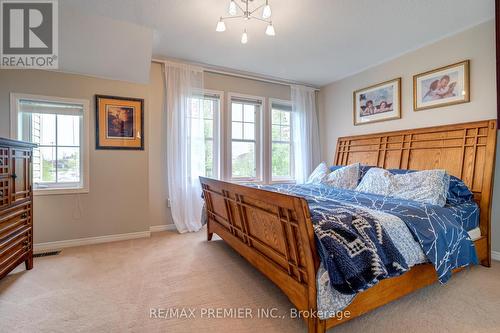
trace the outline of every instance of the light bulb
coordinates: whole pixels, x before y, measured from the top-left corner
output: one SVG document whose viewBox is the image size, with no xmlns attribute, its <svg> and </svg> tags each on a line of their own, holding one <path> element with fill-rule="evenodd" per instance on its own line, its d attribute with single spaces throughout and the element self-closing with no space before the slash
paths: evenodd
<svg viewBox="0 0 500 333">
<path fill-rule="evenodd" d="M 237 6 L 234 0 L 232 0 L 230 3 L 228 13 L 229 11 L 229 14 L 233 16 L 237 14 Z"/>
<path fill-rule="evenodd" d="M 227 29 L 226 28 L 225 24 L 221 17 L 221 19 L 218 22 L 216 27 L 216 31 L 219 32 L 223 32 Z"/>
<path fill-rule="evenodd" d="M 271 17 L 272 15 L 272 13 L 270 5 L 269 6 L 268 1 L 266 1 L 266 4 L 263 9 L 262 16 L 265 19 L 267 19 Z"/>
<path fill-rule="evenodd" d="M 267 27 L 265 33 L 267 34 L 265 35 L 271 36 L 275 36 L 275 31 L 274 27 L 272 23 L 270 23 Z"/>
<path fill-rule="evenodd" d="M 247 29 L 245 29 L 242 35 L 241 39 L 241 43 L 243 44 L 247 44 L 248 40 L 248 36 L 246 30 Z"/>
</svg>

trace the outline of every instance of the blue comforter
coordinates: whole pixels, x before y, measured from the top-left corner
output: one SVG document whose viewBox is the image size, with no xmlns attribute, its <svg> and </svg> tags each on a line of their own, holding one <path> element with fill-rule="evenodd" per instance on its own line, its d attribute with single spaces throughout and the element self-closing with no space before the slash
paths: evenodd
<svg viewBox="0 0 500 333">
<path fill-rule="evenodd" d="M 256 185 L 263 189 L 297 195 L 305 198 L 308 202 L 315 231 L 318 250 L 323 263 L 327 270 L 333 288 L 344 294 L 352 294 L 367 289 L 382 279 L 404 273 L 408 268 L 406 263 L 383 230 L 378 231 L 379 225 L 375 218 L 363 211 L 362 207 L 385 212 L 396 216 L 404 221 L 422 248 L 429 261 L 434 265 L 440 282 L 444 283 L 450 278 L 453 269 L 477 263 L 475 248 L 466 231 L 471 221 L 478 216 L 478 208 L 474 202 L 454 206 L 450 205 L 442 207 L 405 200 L 347 190 L 341 190 L 323 185 L 283 185 Z M 371 255 L 358 256 L 357 252 L 367 252 Z M 357 237 L 356 241 L 351 237 Z"/>
</svg>

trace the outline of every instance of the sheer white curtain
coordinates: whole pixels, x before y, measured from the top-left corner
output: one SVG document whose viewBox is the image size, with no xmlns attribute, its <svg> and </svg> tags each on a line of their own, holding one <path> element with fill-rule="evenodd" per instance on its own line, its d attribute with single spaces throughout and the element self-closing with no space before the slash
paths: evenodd
<svg viewBox="0 0 500 333">
<path fill-rule="evenodd" d="M 320 149 L 318 125 L 316 109 L 316 95 L 314 89 L 305 86 L 293 85 L 291 88 L 292 112 L 292 129 L 295 165 L 295 176 L 297 183 L 304 183 L 312 171 L 320 161 Z"/>
<path fill-rule="evenodd" d="M 194 115 L 201 110 L 197 97 L 203 94 L 203 69 L 185 64 L 168 63 L 164 64 L 167 122 L 167 171 L 168 189 L 173 220 L 179 233 L 198 231 L 202 227 L 201 220 L 202 203 L 199 176 L 204 175 L 205 161 L 204 122 Z"/>
</svg>

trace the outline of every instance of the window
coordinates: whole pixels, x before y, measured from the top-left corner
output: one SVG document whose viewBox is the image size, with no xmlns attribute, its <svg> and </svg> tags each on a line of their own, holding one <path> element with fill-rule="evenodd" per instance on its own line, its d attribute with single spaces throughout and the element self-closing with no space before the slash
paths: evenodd
<svg viewBox="0 0 500 333">
<path fill-rule="evenodd" d="M 12 94 L 12 135 L 20 140 L 32 142 L 38 144 L 33 153 L 33 177 L 34 191 L 39 194 L 43 192 L 47 193 L 88 192 L 88 102 L 86 101 L 16 94 Z"/>
<path fill-rule="evenodd" d="M 204 158 L 205 172 L 204 176 L 215 178 L 219 178 L 219 134 L 219 125 L 220 104 L 221 94 L 219 93 L 208 93 L 197 98 L 191 98 L 190 103 L 191 126 L 191 130 L 195 131 L 202 128 L 205 145 L 205 156 Z"/>
<path fill-rule="evenodd" d="M 288 103 L 282 102 L 273 102 L 271 104 L 271 168 L 272 170 L 271 175 L 272 181 L 289 180 L 293 179 L 293 148 L 292 144 L 291 107 Z"/>
<path fill-rule="evenodd" d="M 240 180 L 256 180 L 260 178 L 260 171 L 259 164 L 260 158 L 259 154 L 260 150 L 259 146 L 260 142 L 259 120 L 262 101 L 237 97 L 233 96 L 230 100 L 230 119 L 231 129 L 230 127 L 231 139 L 230 148 L 231 164 L 230 171 L 231 179 Z"/>
</svg>

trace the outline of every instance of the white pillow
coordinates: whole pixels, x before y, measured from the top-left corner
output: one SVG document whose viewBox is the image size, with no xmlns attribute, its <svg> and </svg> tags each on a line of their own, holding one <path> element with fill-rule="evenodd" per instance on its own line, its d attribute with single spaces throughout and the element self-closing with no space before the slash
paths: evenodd
<svg viewBox="0 0 500 333">
<path fill-rule="evenodd" d="M 327 166 L 325 162 L 321 162 L 313 171 L 308 178 L 306 182 L 306 184 L 318 184 L 327 176 L 329 172 L 329 168 Z"/>
<path fill-rule="evenodd" d="M 449 186 L 450 177 L 445 170 L 427 170 L 403 174 L 393 174 L 386 170 L 378 168 L 371 168 L 365 175 L 356 189 L 357 191 L 382 195 L 436 205 L 443 207 L 446 203 L 446 199 Z"/>
<path fill-rule="evenodd" d="M 358 186 L 357 185 L 356 191 L 368 193 L 381 195 L 385 196 L 390 195 L 391 190 L 392 174 L 387 170 L 373 167 L 366 172 Z"/>
<path fill-rule="evenodd" d="M 335 170 L 327 175 L 322 181 L 323 184 L 333 187 L 343 189 L 354 189 L 357 187 L 359 179 L 360 165 L 359 163 L 355 163 Z"/>
</svg>

